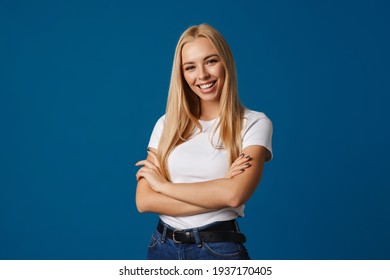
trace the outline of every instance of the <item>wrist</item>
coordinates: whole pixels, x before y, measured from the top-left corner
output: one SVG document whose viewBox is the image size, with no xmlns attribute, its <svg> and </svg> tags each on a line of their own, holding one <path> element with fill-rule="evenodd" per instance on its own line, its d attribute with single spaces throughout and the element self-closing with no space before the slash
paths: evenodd
<svg viewBox="0 0 390 280">
<path fill-rule="evenodd" d="M 160 194 L 168 195 L 173 184 L 169 182 L 165 182 L 161 184 L 160 184 L 158 192 L 162 193 Z"/>
</svg>

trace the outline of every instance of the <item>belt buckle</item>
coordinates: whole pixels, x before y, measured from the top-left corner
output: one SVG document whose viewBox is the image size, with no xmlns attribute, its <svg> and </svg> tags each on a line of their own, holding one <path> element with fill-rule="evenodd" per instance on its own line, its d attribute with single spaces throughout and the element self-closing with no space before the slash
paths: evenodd
<svg viewBox="0 0 390 280">
<path fill-rule="evenodd" d="M 183 232 L 183 230 L 174 230 L 172 234 L 172 240 L 176 243 L 183 243 L 183 242 L 176 240 L 175 235 L 176 232 Z"/>
</svg>

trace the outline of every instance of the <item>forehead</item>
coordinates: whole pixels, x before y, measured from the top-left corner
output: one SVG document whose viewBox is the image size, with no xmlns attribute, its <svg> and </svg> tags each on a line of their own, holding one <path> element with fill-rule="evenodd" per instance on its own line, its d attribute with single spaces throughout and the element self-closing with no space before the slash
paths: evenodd
<svg viewBox="0 0 390 280">
<path fill-rule="evenodd" d="M 209 39 L 203 37 L 199 37 L 185 44 L 182 49 L 182 59 L 183 63 L 190 62 L 194 62 L 199 60 L 203 60 L 206 56 L 213 54 L 218 54 L 215 48 Z"/>
</svg>

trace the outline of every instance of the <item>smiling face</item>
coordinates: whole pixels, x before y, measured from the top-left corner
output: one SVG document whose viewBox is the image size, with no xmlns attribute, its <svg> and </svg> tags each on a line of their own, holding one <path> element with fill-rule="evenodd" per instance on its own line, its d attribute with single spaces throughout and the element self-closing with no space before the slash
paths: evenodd
<svg viewBox="0 0 390 280">
<path fill-rule="evenodd" d="M 203 37 L 199 37 L 190 42 L 185 44 L 182 49 L 182 69 L 186 82 L 195 94 L 200 98 L 202 114 L 210 115 L 215 113 L 207 113 L 203 111 L 207 108 L 214 108 L 214 112 L 218 108 L 225 77 L 225 70 L 218 53 L 215 48 L 211 43 L 209 39 Z"/>
</svg>

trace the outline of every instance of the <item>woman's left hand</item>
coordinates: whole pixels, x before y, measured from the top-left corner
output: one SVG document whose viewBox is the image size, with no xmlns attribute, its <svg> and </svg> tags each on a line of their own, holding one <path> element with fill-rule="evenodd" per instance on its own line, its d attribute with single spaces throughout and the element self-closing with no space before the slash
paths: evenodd
<svg viewBox="0 0 390 280">
<path fill-rule="evenodd" d="M 229 168 L 227 174 L 226 172 L 225 178 L 231 179 L 236 176 L 242 173 L 248 168 L 251 166 L 250 162 L 251 158 L 248 154 L 247 156 L 243 153 L 241 153 L 237 159 L 233 162 Z"/>
<path fill-rule="evenodd" d="M 165 178 L 161 173 L 159 167 L 159 165 L 157 159 L 154 154 L 150 151 L 149 150 L 150 159 L 143 160 L 136 163 L 135 165 L 138 166 L 142 166 L 144 167 L 140 168 L 136 175 L 137 180 L 138 182 L 141 178 L 145 178 L 149 184 L 152 189 L 157 192 L 161 192 L 161 190 L 164 184 L 168 182 Z"/>
</svg>

